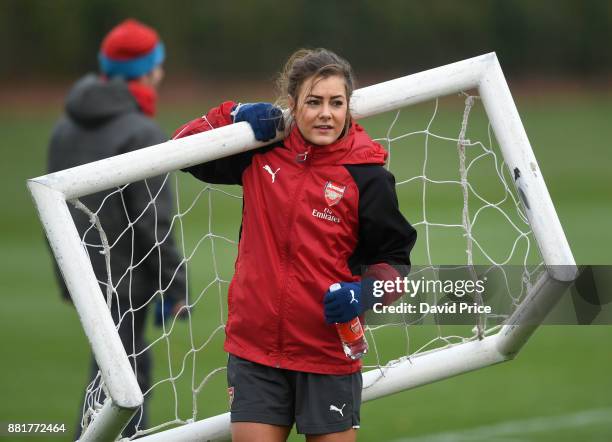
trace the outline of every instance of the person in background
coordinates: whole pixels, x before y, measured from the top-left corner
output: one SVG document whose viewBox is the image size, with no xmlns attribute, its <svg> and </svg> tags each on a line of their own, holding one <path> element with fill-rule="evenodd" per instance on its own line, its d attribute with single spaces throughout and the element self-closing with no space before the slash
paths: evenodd
<svg viewBox="0 0 612 442">
<path fill-rule="evenodd" d="M 156 296 L 156 324 L 168 319 L 173 315 L 184 316 L 187 312 L 186 302 L 187 294 L 185 269 L 182 265 L 182 258 L 169 231 L 173 214 L 172 193 L 165 176 L 157 176 L 111 192 L 102 192 L 81 198 L 81 202 L 96 214 L 106 235 L 110 249 L 105 251 L 99 234 L 89 216 L 71 206 L 74 221 L 91 260 L 95 274 L 108 301 L 123 344 L 143 393 L 150 388 L 152 371 L 150 352 L 139 353 L 147 346 L 144 335 L 148 301 Z M 163 142 L 168 139 L 153 119 L 156 113 L 157 91 L 164 76 L 163 63 L 165 56 L 164 46 L 155 30 L 133 19 L 128 19 L 115 27 L 103 39 L 99 53 L 100 74 L 90 73 L 77 81 L 68 94 L 65 103 L 65 114 L 55 126 L 48 149 L 48 172 L 53 172 L 110 157 Z M 140 409 L 122 433 L 128 437 L 147 426 L 147 415 Z M 91 389 L 97 388 L 100 381 L 97 364 L 93 360 Z M 69 299 L 69 294 L 58 271 L 64 299 Z M 107 269 L 106 254 L 110 251 L 110 274 Z M 95 399 L 102 404 L 105 396 L 102 391 Z M 76 430 L 79 438 L 82 422 Z"/>
</svg>

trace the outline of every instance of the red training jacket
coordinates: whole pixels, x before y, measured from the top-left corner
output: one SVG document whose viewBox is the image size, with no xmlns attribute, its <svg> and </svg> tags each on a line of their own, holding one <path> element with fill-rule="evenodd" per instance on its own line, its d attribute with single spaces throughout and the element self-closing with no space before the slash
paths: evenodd
<svg viewBox="0 0 612 442">
<path fill-rule="evenodd" d="M 234 276 L 229 287 L 225 350 L 232 354 L 263 365 L 299 371 L 328 374 L 351 374 L 361 369 L 361 361 L 350 361 L 344 354 L 335 326 L 327 324 L 324 319 L 323 298 L 330 285 L 336 282 L 360 281 L 360 275 L 390 280 L 399 274 L 389 264 L 410 266 L 409 254 L 416 239 L 416 232 L 399 211 L 393 176 L 383 167 L 387 154 L 380 144 L 373 142 L 360 125 L 353 123 L 345 137 L 328 146 L 309 145 L 295 125 L 283 142 L 189 168 L 189 172 L 203 181 L 220 184 L 241 184 L 243 188 L 243 219 Z M 177 129 L 175 139 L 232 123 L 230 112 L 235 103 L 227 101 L 206 115 Z"/>
</svg>

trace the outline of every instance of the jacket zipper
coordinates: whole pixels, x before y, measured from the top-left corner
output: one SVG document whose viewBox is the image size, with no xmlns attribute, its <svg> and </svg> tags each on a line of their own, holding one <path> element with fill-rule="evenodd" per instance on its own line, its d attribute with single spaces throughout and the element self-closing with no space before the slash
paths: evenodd
<svg viewBox="0 0 612 442">
<path fill-rule="evenodd" d="M 293 195 L 290 200 L 290 204 L 292 204 L 287 231 L 286 241 L 284 245 L 285 253 L 283 269 L 280 276 L 284 276 L 284 283 L 280 295 L 279 315 L 278 336 L 278 344 L 279 358 L 275 368 L 280 368 L 280 362 L 283 357 L 283 348 L 284 346 L 283 331 L 285 300 L 288 295 L 286 292 L 290 281 L 289 275 L 291 267 L 292 247 L 293 242 L 291 234 L 295 225 L 298 202 L 304 188 L 303 184 L 308 174 L 310 163 L 310 146 L 305 153 L 297 155 L 296 160 L 298 164 L 302 163 L 302 176 Z"/>
</svg>

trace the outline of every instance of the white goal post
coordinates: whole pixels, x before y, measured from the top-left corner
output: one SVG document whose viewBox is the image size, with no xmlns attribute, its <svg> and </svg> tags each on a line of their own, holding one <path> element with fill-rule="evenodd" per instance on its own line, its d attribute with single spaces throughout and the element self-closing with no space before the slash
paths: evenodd
<svg viewBox="0 0 612 442">
<path fill-rule="evenodd" d="M 358 119 L 401 108 L 438 97 L 477 88 L 508 169 L 514 172 L 514 182 L 547 271 L 538 280 L 509 321 L 495 334 L 446 348 L 428 351 L 406 360 L 364 373 L 363 401 L 369 400 L 512 359 L 558 300 L 563 289 L 578 276 L 573 257 L 495 53 L 491 53 L 357 90 L 351 100 L 352 115 Z M 79 440 L 103 441 L 116 439 L 143 401 L 143 396 L 93 270 L 67 206 L 67 202 L 83 196 L 259 147 L 267 143 L 257 142 L 248 123 L 238 123 L 185 138 L 171 141 L 29 180 L 28 185 L 50 244 L 92 349 L 110 397 Z M 143 437 L 143 441 L 179 441 L 227 438 L 229 434 L 229 412 L 176 428 Z M 531 321 L 514 321 L 519 317 L 531 316 Z"/>
</svg>

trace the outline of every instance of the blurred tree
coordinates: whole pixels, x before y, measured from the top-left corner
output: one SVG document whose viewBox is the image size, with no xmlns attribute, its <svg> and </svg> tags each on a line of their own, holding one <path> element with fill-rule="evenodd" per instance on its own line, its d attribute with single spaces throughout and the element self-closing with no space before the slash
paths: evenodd
<svg viewBox="0 0 612 442">
<path fill-rule="evenodd" d="M 128 2 L 120 0 L 0 0 L 0 50 L 3 56 L 0 65 L 0 77 L 9 79 L 26 78 L 74 77 L 97 67 L 96 53 L 101 38 L 108 29 L 126 17 L 135 17 L 158 28 L 168 48 L 167 67 L 173 71 L 209 76 L 271 75 L 278 70 L 283 60 L 298 47 L 326 46 L 342 54 L 352 62 L 359 73 L 380 72 L 406 73 L 495 50 L 509 73 L 548 72 L 578 74 L 608 73 L 612 66 L 612 52 L 605 50 L 612 37 L 612 2 L 605 0 L 473 0 L 466 2 L 451 0 L 434 0 L 427 2 L 396 0 L 357 0 L 350 2 L 315 0 L 298 0 L 287 2 L 272 0 L 219 2 L 210 0 L 185 0 L 174 2 L 159 0 L 136 0 Z"/>
</svg>

